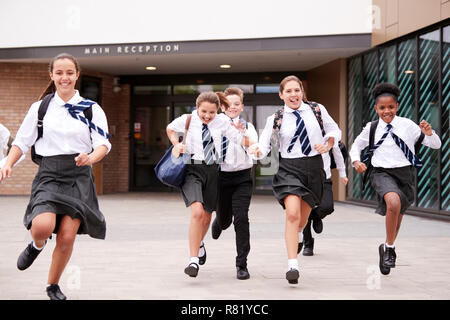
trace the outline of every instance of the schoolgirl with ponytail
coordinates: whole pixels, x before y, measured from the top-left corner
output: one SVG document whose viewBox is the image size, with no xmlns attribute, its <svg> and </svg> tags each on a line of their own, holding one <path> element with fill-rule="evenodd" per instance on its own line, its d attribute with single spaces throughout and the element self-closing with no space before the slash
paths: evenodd
<svg viewBox="0 0 450 320">
<path fill-rule="evenodd" d="M 0 171 L 0 182 L 12 176 L 14 163 L 34 145 L 36 153 L 42 157 L 40 162 L 39 169 L 32 183 L 31 194 L 23 221 L 26 228 L 30 230 L 33 240 L 20 255 L 17 262 L 18 270 L 24 270 L 29 268 L 45 246 L 52 233 L 56 233 L 56 245 L 54 249 L 48 277 L 47 294 L 51 300 L 65 300 L 66 296 L 62 292 L 58 284 L 61 276 L 71 256 L 74 242 L 77 234 L 87 234 L 94 238 L 104 239 L 106 232 L 105 218 L 99 209 L 92 171 L 92 164 L 101 161 L 111 149 L 109 139 L 107 119 L 103 110 L 97 103 L 83 98 L 75 88 L 80 72 L 80 67 L 74 56 L 64 53 L 55 57 L 49 65 L 50 84 L 42 94 L 40 100 L 49 92 L 53 93 L 42 123 L 43 133 L 41 138 L 36 141 L 38 134 L 38 111 L 42 101 L 38 101 L 32 104 L 19 129 L 5 164 Z M 81 111 L 87 108 L 92 108 L 92 120 L 88 122 Z"/>
</svg>

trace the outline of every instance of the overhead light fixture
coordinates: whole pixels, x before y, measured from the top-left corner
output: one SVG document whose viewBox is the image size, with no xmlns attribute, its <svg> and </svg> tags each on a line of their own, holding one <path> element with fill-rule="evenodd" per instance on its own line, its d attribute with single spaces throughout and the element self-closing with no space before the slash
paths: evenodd
<svg viewBox="0 0 450 320">
<path fill-rule="evenodd" d="M 227 64 L 224 64 L 220 65 L 220 68 L 225 69 L 230 69 L 231 67 L 231 65 Z"/>
<path fill-rule="evenodd" d="M 415 72 L 412 70 L 405 70 L 405 72 L 403 73 L 408 74 L 412 74 Z"/>
<path fill-rule="evenodd" d="M 148 70 L 153 71 L 157 69 L 155 66 L 148 66 L 144 69 Z"/>
</svg>

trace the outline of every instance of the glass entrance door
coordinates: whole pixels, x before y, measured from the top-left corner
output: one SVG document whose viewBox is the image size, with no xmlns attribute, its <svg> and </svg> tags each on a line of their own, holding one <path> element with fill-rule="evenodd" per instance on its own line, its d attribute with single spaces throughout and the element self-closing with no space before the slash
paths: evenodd
<svg viewBox="0 0 450 320">
<path fill-rule="evenodd" d="M 171 119 L 171 107 L 136 107 L 134 111 L 133 136 L 133 185 L 135 190 L 164 190 L 168 191 L 172 189 L 161 183 L 157 178 L 154 171 L 155 166 L 170 146 L 170 142 L 166 133 L 166 128 Z"/>
</svg>

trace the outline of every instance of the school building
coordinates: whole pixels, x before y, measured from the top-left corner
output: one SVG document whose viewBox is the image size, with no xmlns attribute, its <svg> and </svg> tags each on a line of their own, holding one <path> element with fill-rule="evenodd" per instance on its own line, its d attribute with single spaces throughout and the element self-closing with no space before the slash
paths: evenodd
<svg viewBox="0 0 450 320">
<path fill-rule="evenodd" d="M 98 193 L 108 193 L 142 191 L 176 191 L 165 186 L 156 179 L 153 169 L 169 145 L 165 130 L 167 124 L 180 115 L 194 109 L 197 94 L 209 90 L 220 91 L 230 86 L 239 86 L 244 92 L 245 118 L 254 124 L 258 132 L 264 128 L 266 118 L 283 105 L 278 94 L 279 83 L 286 75 L 295 74 L 304 82 L 308 99 L 322 103 L 341 128 L 344 142 L 349 147 L 367 122 L 376 119 L 370 92 L 376 83 L 385 81 L 397 84 L 401 90 L 399 115 L 418 121 L 426 118 L 442 138 L 442 149 L 434 150 L 424 147 L 419 152 L 425 166 L 417 172 L 417 199 L 410 212 L 450 219 L 449 121 L 450 83 L 450 0 L 307 0 L 215 1 L 168 1 L 157 3 L 132 0 L 125 2 L 80 0 L 76 2 L 47 0 L 45 6 L 40 3 L 6 0 L 0 3 L 0 28 L 3 32 L 0 41 L 0 122 L 15 135 L 29 107 L 38 98 L 49 82 L 48 61 L 62 51 L 74 55 L 81 63 L 82 73 L 77 85 L 81 95 L 99 102 L 107 115 L 112 146 L 111 153 L 100 163 L 93 166 Z M 332 173 L 335 200 L 354 201 L 371 206 L 375 204 L 375 195 L 369 184 L 362 190 L 362 180 L 347 160 L 349 183 L 345 188 L 339 183 L 337 173 Z M 37 167 L 28 156 L 17 166 L 13 177 L 0 185 L 0 195 L 29 194 Z M 253 172 L 255 193 L 270 193 L 273 168 L 269 158 L 255 164 Z"/>
</svg>

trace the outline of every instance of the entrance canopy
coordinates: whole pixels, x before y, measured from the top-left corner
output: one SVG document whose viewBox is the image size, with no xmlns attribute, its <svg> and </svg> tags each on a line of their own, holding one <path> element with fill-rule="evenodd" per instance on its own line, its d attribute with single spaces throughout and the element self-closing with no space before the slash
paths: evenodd
<svg viewBox="0 0 450 320">
<path fill-rule="evenodd" d="M 336 59 L 348 57 L 370 48 L 371 33 L 361 34 L 333 35 L 277 38 L 225 40 L 133 43 L 101 45 L 45 47 L 23 48 L 8 48 L 0 49 L 0 62 L 39 63 L 46 63 L 53 57 L 60 53 L 65 52 L 72 54 L 78 59 L 84 69 L 89 69 L 115 75 L 177 74 L 186 73 L 255 72 L 286 71 L 294 70 L 306 71 Z M 154 67 L 155 70 L 148 70 L 147 67 Z"/>
</svg>

